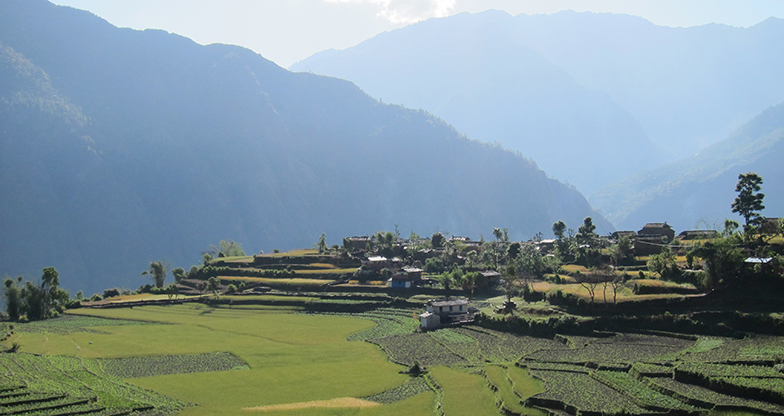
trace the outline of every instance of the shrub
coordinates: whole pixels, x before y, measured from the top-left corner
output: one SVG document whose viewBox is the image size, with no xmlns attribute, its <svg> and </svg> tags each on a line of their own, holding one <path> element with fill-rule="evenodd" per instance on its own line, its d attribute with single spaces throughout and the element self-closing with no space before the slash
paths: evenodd
<svg viewBox="0 0 784 416">
<path fill-rule="evenodd" d="M 103 295 L 104 300 L 106 298 L 113 297 L 121 295 L 120 294 L 119 290 L 115 288 L 111 289 L 108 289 L 104 290 Z"/>
</svg>

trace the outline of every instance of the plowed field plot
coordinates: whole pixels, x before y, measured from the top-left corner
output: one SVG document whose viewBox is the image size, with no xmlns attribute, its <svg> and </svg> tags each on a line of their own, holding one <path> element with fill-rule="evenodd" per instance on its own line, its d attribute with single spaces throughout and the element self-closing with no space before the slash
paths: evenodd
<svg viewBox="0 0 784 416">
<path fill-rule="evenodd" d="M 420 393 L 431 390 L 427 383 L 423 377 L 413 377 L 402 385 L 386 391 L 370 396 L 362 398 L 366 400 L 384 404 L 390 404 L 398 402 L 414 396 Z"/>
<path fill-rule="evenodd" d="M 537 405 L 541 405 L 550 408 L 570 408 L 569 413 L 584 412 L 594 412 L 608 414 L 617 414 L 625 412 L 627 414 L 638 414 L 651 413 L 636 404 L 628 397 L 598 381 L 587 374 L 552 371 L 539 371 L 531 371 L 532 375 L 542 380 L 545 386 L 546 392 L 529 397 L 529 402 Z"/>
<path fill-rule="evenodd" d="M 750 363 L 769 362 L 779 362 L 784 361 L 784 343 L 780 337 L 760 336 L 756 336 L 751 338 L 740 340 L 728 338 L 712 338 L 712 344 L 708 344 L 707 340 L 702 342 L 706 347 L 713 346 L 713 348 L 706 348 L 702 350 L 693 351 L 680 357 L 681 360 L 688 361 L 708 362 L 721 363 L 726 362 L 739 363 L 746 362 Z"/>
<path fill-rule="evenodd" d="M 484 355 L 476 339 L 458 332 L 451 329 L 442 329 L 428 333 L 434 338 L 434 341 L 443 344 L 447 349 L 464 358 L 471 363 L 474 364 L 484 361 Z"/>
<path fill-rule="evenodd" d="M 671 409 L 688 412 L 693 412 L 701 409 L 683 402 L 653 389 L 648 385 L 637 379 L 625 372 L 607 371 L 598 371 L 593 374 L 594 378 L 618 391 L 630 396 L 637 404 L 647 408 L 652 407 L 662 410 Z"/>
<path fill-rule="evenodd" d="M 76 332 L 95 332 L 100 333 L 101 331 L 92 328 L 94 327 L 119 326 L 134 325 L 146 325 L 150 324 L 149 322 L 132 320 L 116 319 L 111 319 L 96 317 L 72 315 L 64 315 L 60 317 L 39 321 L 16 324 L 15 330 L 24 333 L 43 333 L 64 334 Z"/>
<path fill-rule="evenodd" d="M 383 308 L 367 312 L 355 314 L 341 313 L 318 313 L 326 315 L 358 317 L 371 320 L 377 324 L 374 327 L 351 334 L 346 338 L 350 341 L 368 341 L 392 335 L 403 335 L 413 333 L 419 325 L 419 321 L 414 318 L 414 311 L 409 309 L 403 309 Z"/>
<path fill-rule="evenodd" d="M 784 379 L 784 374 L 778 371 L 772 366 L 746 365 L 732 365 L 720 364 L 698 363 L 682 363 L 676 367 L 677 371 L 689 374 L 699 375 L 705 377 L 746 377 L 767 378 Z"/>
<path fill-rule="evenodd" d="M 755 411 L 761 411 L 774 414 L 784 414 L 784 407 L 777 405 L 760 401 L 719 393 L 704 387 L 696 385 L 683 383 L 674 380 L 671 378 L 663 377 L 661 378 L 645 378 L 643 380 L 654 388 L 666 394 L 681 398 L 683 400 L 696 405 L 704 406 L 718 410 L 727 409 L 745 409 Z"/>
<path fill-rule="evenodd" d="M 400 335 L 386 337 L 370 341 L 381 347 L 389 356 L 392 361 L 406 365 L 412 365 L 416 362 L 426 366 L 443 365 L 447 366 L 459 364 L 468 364 L 466 360 L 452 352 L 439 342 L 435 342 L 429 334 L 423 333 Z"/>
<path fill-rule="evenodd" d="M 626 363 L 630 364 L 639 361 L 648 361 L 663 356 L 679 352 L 683 348 L 673 346 L 649 344 L 635 344 L 622 342 L 616 343 L 592 343 L 584 347 L 572 349 L 548 350 L 529 354 L 525 359 L 537 361 L 583 364 L 590 363 Z"/>
<path fill-rule="evenodd" d="M 234 369 L 248 369 L 248 364 L 231 353 L 223 352 L 210 353 L 187 355 L 175 355 L 105 359 L 98 360 L 103 370 L 112 375 L 123 378 L 132 378 L 158 376 L 162 375 L 217 371 L 226 371 Z"/>
<path fill-rule="evenodd" d="M 0 370 L 3 374 L 2 384 L 7 388 L 0 400 L 0 414 L 23 413 L 27 415 L 43 414 L 48 415 L 83 414 L 119 412 L 132 412 L 136 409 L 146 409 L 157 414 L 170 414 L 179 411 L 185 403 L 128 384 L 118 378 L 103 372 L 95 360 L 58 356 L 47 357 L 21 353 L 0 355 Z"/>
<path fill-rule="evenodd" d="M 454 331 L 460 334 L 476 339 L 479 346 L 486 361 L 493 362 L 514 362 L 531 353 L 546 349 L 555 348 L 566 349 L 564 345 L 556 341 L 549 339 L 522 336 L 479 328 L 465 328 L 455 328 Z"/>
</svg>

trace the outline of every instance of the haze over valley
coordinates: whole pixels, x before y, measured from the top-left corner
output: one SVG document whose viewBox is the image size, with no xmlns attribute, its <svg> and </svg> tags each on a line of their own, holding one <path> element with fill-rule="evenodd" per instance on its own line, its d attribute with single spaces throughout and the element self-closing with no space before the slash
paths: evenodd
<svg viewBox="0 0 784 416">
<path fill-rule="evenodd" d="M 329 239 L 398 227 L 403 234 L 443 232 L 480 238 L 497 227 L 508 228 L 514 240 L 549 234 L 552 223 L 561 219 L 574 229 L 589 215 L 603 234 L 618 228 L 634 229 L 649 221 L 668 221 L 679 229 L 713 226 L 729 216 L 732 182 L 740 170 L 762 171 L 770 187 L 781 190 L 777 171 L 768 169 L 781 151 L 773 139 L 780 117 L 762 116 L 784 98 L 784 82 L 780 76 L 783 21 L 774 17 L 746 28 L 714 24 L 687 28 L 660 27 L 641 18 L 617 14 L 563 12 L 547 15 L 516 15 L 493 11 L 432 19 L 380 34 L 349 49 L 323 51 L 285 70 L 244 47 L 200 44 L 165 31 L 120 29 L 91 14 L 41 1 L 3 0 L 1 16 L 3 141 L 0 184 L 5 195 L 0 213 L 4 234 L 1 258 L 9 274 L 32 274 L 51 263 L 99 288 L 107 279 L 130 288 L 150 258 L 162 257 L 183 267 L 196 262 L 209 245 L 228 237 L 255 251 L 309 246 L 324 232 Z M 767 120 L 764 132 L 743 125 L 759 114 Z M 680 175 L 678 166 L 701 165 L 688 157 L 711 165 Z M 719 174 L 725 179 L 715 189 L 704 184 Z M 771 213 L 782 209 L 779 197 L 768 201 Z M 764 137 L 764 153 L 754 146 Z"/>
</svg>

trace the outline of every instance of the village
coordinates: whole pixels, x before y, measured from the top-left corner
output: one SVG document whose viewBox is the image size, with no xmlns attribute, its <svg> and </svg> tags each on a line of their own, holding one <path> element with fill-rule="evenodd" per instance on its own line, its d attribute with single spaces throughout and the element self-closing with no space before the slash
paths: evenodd
<svg viewBox="0 0 784 416">
<path fill-rule="evenodd" d="M 488 316 L 562 314 L 565 307 L 589 313 L 610 313 L 637 305 L 642 308 L 664 302 L 695 300 L 709 292 L 733 284 L 710 257 L 720 257 L 722 262 L 735 257 L 715 251 L 715 247 L 731 239 L 741 239 L 737 224 L 729 221 L 725 230 L 686 230 L 678 233 L 666 222 L 648 223 L 635 231 L 617 231 L 605 236 L 596 235 L 591 218 L 586 218 L 576 232 L 560 221 L 553 224 L 554 239 L 537 238 L 520 242 L 510 241 L 507 229 L 494 228 L 492 241 L 435 233 L 426 239 L 414 233 L 403 239 L 396 233 L 380 231 L 371 235 L 344 237 L 341 245 L 327 246 L 324 235 L 313 249 L 282 253 L 261 253 L 250 256 L 225 256 L 221 251 L 201 265 L 175 273 L 175 282 L 166 287 L 143 286 L 138 291 L 170 295 L 168 299 L 203 299 L 206 292 L 212 302 L 250 303 L 271 302 L 278 304 L 304 297 L 332 302 L 341 297 L 343 304 L 331 307 L 353 310 L 358 305 L 377 306 L 397 300 L 419 308 L 420 327 L 425 330 L 463 325 L 472 322 L 481 314 Z M 771 273 L 777 266 L 774 258 L 781 249 L 779 243 L 755 247 L 732 248 L 743 258 L 740 267 L 751 273 Z M 781 233 L 782 222 L 777 218 L 766 218 L 759 238 L 770 240 Z M 92 299 L 95 306 L 115 303 L 110 297 Z"/>
</svg>

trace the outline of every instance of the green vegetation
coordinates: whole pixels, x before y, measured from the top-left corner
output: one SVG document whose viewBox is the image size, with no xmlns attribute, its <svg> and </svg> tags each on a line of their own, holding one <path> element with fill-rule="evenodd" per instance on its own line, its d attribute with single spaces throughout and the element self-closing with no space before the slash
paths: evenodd
<svg viewBox="0 0 784 416">
<path fill-rule="evenodd" d="M 473 374 L 446 367 L 433 367 L 431 370 L 434 378 L 443 390 L 443 400 L 442 407 L 444 414 L 452 416 L 464 415 L 468 416 L 479 415 L 496 415 L 498 411 L 495 402 L 495 396 L 485 385 L 483 378 L 478 374 Z M 465 392 L 472 392 L 470 395 Z"/>
<path fill-rule="evenodd" d="M 131 412 L 135 410 L 151 410 L 158 414 L 171 414 L 183 408 L 186 403 L 132 386 L 116 377 L 103 372 L 96 360 L 58 356 L 38 356 L 22 353 L 0 355 L 0 365 L 3 369 L 4 390 L 8 391 L 0 399 L 0 411 L 4 414 L 27 411 L 23 414 L 59 414 L 63 415 L 87 413 L 94 414 L 117 414 L 122 411 Z"/>
<path fill-rule="evenodd" d="M 53 267 L 43 268 L 43 274 L 38 285 L 28 280 L 21 288 L 16 285 L 21 283 L 23 278 L 21 276 L 16 279 L 6 278 L 4 282 L 4 293 L 7 313 L 11 320 L 17 320 L 23 317 L 27 320 L 33 321 L 42 320 L 59 315 L 68 306 L 70 301 L 68 292 L 59 287 L 59 274 Z"/>
<path fill-rule="evenodd" d="M 182 374 L 198 372 L 219 371 L 224 371 L 249 368 L 246 363 L 231 353 L 224 353 L 218 352 L 187 355 L 176 355 L 99 359 L 100 367 L 107 373 L 122 378 L 150 377 L 171 374 Z"/>
<path fill-rule="evenodd" d="M 398 373 L 402 367 L 390 363 L 378 348 L 368 343 L 345 341 L 348 335 L 373 327 L 372 321 L 341 316 L 307 315 L 266 308 L 213 308 L 197 304 L 161 307 L 152 306 L 129 309 L 79 309 L 73 311 L 76 315 L 118 319 L 135 319 L 146 321 L 146 325 L 94 326 L 99 332 L 32 333 L 19 330 L 6 342 L 18 342 L 21 351 L 106 359 L 140 357 L 134 360 L 100 361 L 108 367 L 119 366 L 120 372 L 129 370 L 154 373 L 150 368 L 156 360 L 169 361 L 187 359 L 166 374 L 128 379 L 133 384 L 194 405 L 182 411 L 189 415 L 218 414 L 245 414 L 240 408 L 264 405 L 294 403 L 345 397 L 368 397 L 403 385 L 409 377 Z M 231 353 L 249 366 L 246 370 L 195 372 L 180 371 L 204 358 L 203 354 L 214 354 L 222 351 Z M 417 401 L 424 409 L 407 408 L 414 414 L 427 414 L 433 403 Z M 412 404 L 406 400 L 392 405 Z M 17 324 L 18 329 L 29 324 Z"/>
</svg>

